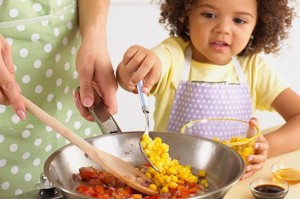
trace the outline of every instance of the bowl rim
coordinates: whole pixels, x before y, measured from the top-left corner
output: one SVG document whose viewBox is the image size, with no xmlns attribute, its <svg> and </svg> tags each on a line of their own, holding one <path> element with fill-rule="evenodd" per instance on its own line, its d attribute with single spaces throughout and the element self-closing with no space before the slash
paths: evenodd
<svg viewBox="0 0 300 199">
<path fill-rule="evenodd" d="M 208 120 L 217 121 L 221 120 L 230 121 L 241 122 L 249 124 L 247 121 L 233 118 L 200 118 L 202 119 L 193 120 L 188 123 L 184 125 L 180 128 L 180 133 L 184 134 L 184 129 L 190 125 L 198 122 L 205 121 L 210 121 Z M 245 140 L 234 142 L 227 142 L 223 144 L 230 146 L 235 146 L 242 145 L 257 139 L 260 135 L 261 133 L 260 129 L 258 125 L 253 126 L 255 127 L 257 132 L 253 137 L 245 139 Z"/>
<path fill-rule="evenodd" d="M 293 161 L 287 160 L 289 161 L 285 160 L 281 160 L 283 161 L 278 161 L 273 163 L 271 166 L 271 168 L 273 168 L 278 165 L 280 165 L 285 166 L 286 169 L 286 163 L 287 164 L 295 164 L 299 165 L 299 168 L 297 167 L 295 167 L 299 169 L 300 169 L 300 161 Z M 293 168 L 295 168 L 294 166 Z"/>
</svg>

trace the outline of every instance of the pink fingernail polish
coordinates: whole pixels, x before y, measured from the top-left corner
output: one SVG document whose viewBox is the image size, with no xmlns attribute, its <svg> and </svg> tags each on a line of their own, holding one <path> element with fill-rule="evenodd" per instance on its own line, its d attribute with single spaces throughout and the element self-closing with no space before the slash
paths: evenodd
<svg viewBox="0 0 300 199">
<path fill-rule="evenodd" d="M 89 107 L 92 106 L 93 103 L 91 99 L 87 98 L 84 98 L 83 100 L 83 104 L 85 107 Z"/>
<path fill-rule="evenodd" d="M 22 120 L 25 120 L 26 118 L 25 112 L 21 109 L 20 108 L 17 112 L 18 117 Z"/>
</svg>

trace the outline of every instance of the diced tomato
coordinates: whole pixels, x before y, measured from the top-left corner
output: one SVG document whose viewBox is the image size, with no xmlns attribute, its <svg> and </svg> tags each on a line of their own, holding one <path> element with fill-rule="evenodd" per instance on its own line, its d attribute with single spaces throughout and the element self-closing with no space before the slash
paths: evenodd
<svg viewBox="0 0 300 199">
<path fill-rule="evenodd" d="M 91 178 L 93 178 L 97 177 L 97 170 L 95 168 L 89 167 L 83 167 L 79 169 L 80 174 L 82 178 L 82 179 L 87 181 Z"/>
<path fill-rule="evenodd" d="M 94 188 L 97 193 L 103 195 L 104 193 L 104 187 L 100 185 L 98 186 L 97 186 Z"/>
<path fill-rule="evenodd" d="M 187 198 L 191 196 L 191 194 L 196 194 L 199 189 L 201 189 L 200 185 L 194 183 L 184 182 L 184 184 L 180 184 L 176 189 L 169 188 L 169 193 L 163 193 L 160 195 L 152 195 L 146 196 L 135 190 L 117 179 L 116 177 L 109 173 L 104 171 L 99 171 L 91 167 L 82 167 L 79 172 L 80 176 L 88 185 L 84 184 L 81 184 L 77 186 L 76 190 L 80 193 L 84 195 L 100 199 L 112 199 L 110 198 L 119 199 L 129 198 L 136 199 L 178 199 Z"/>
</svg>

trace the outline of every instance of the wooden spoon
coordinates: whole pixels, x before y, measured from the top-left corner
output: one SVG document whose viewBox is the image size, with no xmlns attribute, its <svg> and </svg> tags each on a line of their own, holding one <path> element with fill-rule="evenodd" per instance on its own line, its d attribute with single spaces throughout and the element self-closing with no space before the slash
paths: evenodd
<svg viewBox="0 0 300 199">
<path fill-rule="evenodd" d="M 40 108 L 32 102 L 23 96 L 24 101 L 27 109 L 40 120 L 44 123 L 49 126 L 54 130 L 79 148 L 89 156 L 87 157 L 92 160 L 102 168 L 110 173 L 120 180 L 128 185 L 133 188 L 141 192 L 150 195 L 154 195 L 158 193 L 148 187 L 147 187 L 151 182 L 143 173 L 129 163 L 122 160 L 110 154 L 100 150 L 96 148 L 85 140 L 73 132 L 53 117 Z"/>
</svg>

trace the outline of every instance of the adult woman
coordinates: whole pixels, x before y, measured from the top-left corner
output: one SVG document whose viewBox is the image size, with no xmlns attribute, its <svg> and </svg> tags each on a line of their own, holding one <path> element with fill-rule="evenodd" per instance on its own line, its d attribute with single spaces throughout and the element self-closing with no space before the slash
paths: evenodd
<svg viewBox="0 0 300 199">
<path fill-rule="evenodd" d="M 109 1 L 90 0 L 86 1 L 63 0 L 51 1 L 25 1 L 21 0 L 17 3 L 10 1 L 0 1 L 0 9 L 1 15 L 0 20 L 1 46 L 0 69 L 0 105 L 0 127 L 0 146 L 1 150 L 0 165 L 0 193 L 1 197 L 20 194 L 34 189 L 34 184 L 38 182 L 39 176 L 42 171 L 43 163 L 52 152 L 67 143 L 65 139 L 59 136 L 50 128 L 44 125 L 30 114 L 26 114 L 26 109 L 21 97 L 21 93 L 64 124 L 84 137 L 89 136 L 99 131 L 95 124 L 88 123 L 80 117 L 79 113 L 74 106 L 72 98 L 72 90 L 81 85 L 81 103 L 88 108 L 93 102 L 92 86 L 93 82 L 98 86 L 106 104 L 112 114 L 116 112 L 116 102 L 115 95 L 117 86 L 106 45 L 106 23 Z M 77 53 L 76 62 L 77 72 L 75 68 L 75 57 Z M 104 86 L 106 90 L 104 94 L 103 90 Z M 75 97 L 75 101 L 80 100 Z M 4 106 L 9 104 L 13 106 Z M 80 84 L 78 80 L 80 76 Z"/>
</svg>

